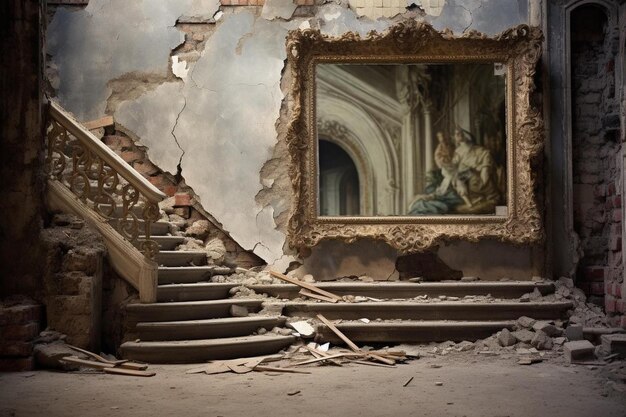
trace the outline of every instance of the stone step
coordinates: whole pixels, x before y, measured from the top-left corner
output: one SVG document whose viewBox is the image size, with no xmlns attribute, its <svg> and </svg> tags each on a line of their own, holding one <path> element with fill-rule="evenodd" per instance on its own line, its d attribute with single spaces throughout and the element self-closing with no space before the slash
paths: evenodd
<svg viewBox="0 0 626 417">
<path fill-rule="evenodd" d="M 229 290 L 234 287 L 238 286 L 238 284 L 232 283 L 191 283 L 189 284 L 175 284 L 159 285 L 157 288 L 157 301 L 162 302 L 177 301 L 175 302 L 224 299 L 229 297 Z"/>
<path fill-rule="evenodd" d="M 537 283 L 530 281 L 514 281 L 510 282 L 475 282 L 463 283 L 459 282 L 437 283 L 376 282 L 372 283 L 332 282 L 316 282 L 316 286 L 340 296 L 344 295 L 363 296 L 377 298 L 412 298 L 423 295 L 431 297 L 437 297 L 443 295 L 461 297 L 468 295 L 485 295 L 489 294 L 497 298 L 517 298 L 526 293 L 532 292 L 536 288 L 544 295 L 554 292 L 554 284 L 545 282 Z M 254 285 L 248 286 L 258 293 L 265 293 L 271 296 L 292 299 L 298 297 L 299 287 L 292 284 L 272 284 L 268 285 Z"/>
<path fill-rule="evenodd" d="M 404 322 L 376 322 L 364 323 L 358 322 L 340 323 L 335 326 L 353 342 L 362 343 L 421 343 L 451 341 L 457 342 L 464 341 L 474 341 L 485 338 L 505 328 L 512 329 L 515 321 L 406 321 Z M 320 324 L 317 329 L 322 342 L 330 342 L 334 344 L 344 344 L 329 328 Z"/>
<path fill-rule="evenodd" d="M 136 327 L 136 336 L 143 341 L 149 341 L 190 340 L 220 338 L 243 336 L 249 335 L 261 328 L 269 330 L 275 327 L 284 325 L 286 319 L 282 317 L 257 316 L 237 317 L 200 320 L 176 321 L 144 323 L 138 323 Z"/>
<path fill-rule="evenodd" d="M 160 250 L 164 251 L 173 250 L 179 245 L 184 242 L 184 236 L 166 236 L 156 235 L 151 237 L 151 239 L 157 242 L 159 245 Z M 145 236 L 139 236 L 139 240 L 145 239 Z"/>
<path fill-rule="evenodd" d="M 160 284 L 193 283 L 207 281 L 214 275 L 229 275 L 234 272 L 231 268 L 220 266 L 207 265 L 205 266 L 158 267 L 158 283 Z"/>
<path fill-rule="evenodd" d="M 179 302 L 164 303 L 130 304 L 126 306 L 127 316 L 128 323 L 168 321 L 195 320 L 217 318 L 230 317 L 230 307 L 234 305 L 247 307 L 249 312 L 256 312 L 261 308 L 262 300 L 240 298 L 242 299 L 233 299 L 201 301 Z"/>
<path fill-rule="evenodd" d="M 120 348 L 123 359 L 140 361 L 150 363 L 198 363 L 213 360 L 228 359 L 266 355 L 276 353 L 292 344 L 295 340 L 294 336 L 261 335 L 242 337 L 198 340 L 127 342 L 123 343 Z"/>
<path fill-rule="evenodd" d="M 571 302 L 536 303 L 498 302 L 487 303 L 481 302 L 443 302 L 422 303 L 406 301 L 386 302 L 340 303 L 291 302 L 276 303 L 284 306 L 283 315 L 298 317 L 314 317 L 318 314 L 322 314 L 330 319 L 356 320 L 362 318 L 374 319 L 435 320 L 483 321 L 488 320 L 514 320 L 523 315 L 537 319 L 555 319 L 564 318 L 567 311 L 574 306 Z"/>
<path fill-rule="evenodd" d="M 168 266 L 188 266 L 186 265 L 198 266 L 205 265 L 207 261 L 207 256 L 205 251 L 160 251 L 157 255 L 156 261 L 159 265 Z"/>
</svg>

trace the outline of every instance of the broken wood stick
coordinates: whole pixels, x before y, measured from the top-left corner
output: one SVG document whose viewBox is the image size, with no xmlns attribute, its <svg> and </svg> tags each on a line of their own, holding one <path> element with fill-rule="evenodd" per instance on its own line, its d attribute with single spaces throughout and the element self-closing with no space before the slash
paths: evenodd
<svg viewBox="0 0 626 417">
<path fill-rule="evenodd" d="M 323 361 L 332 359 L 348 357 L 363 357 L 359 354 L 351 353 L 337 353 L 339 354 L 335 354 L 318 358 L 307 360 L 290 365 L 293 366 L 300 366 Z"/>
<path fill-rule="evenodd" d="M 143 370 L 147 369 L 148 365 L 127 361 L 129 360 L 118 360 L 112 361 L 105 358 L 97 354 L 78 347 L 71 345 L 67 345 L 71 349 L 84 354 L 100 362 L 113 365 L 119 367 L 127 369 L 138 370 Z"/>
<path fill-rule="evenodd" d="M 299 286 L 315 293 L 340 301 L 342 298 L 334 294 L 327 291 L 323 290 L 312 284 L 301 281 L 297 279 L 292 278 L 278 272 L 270 270 L 270 274 L 275 277 L 282 280 Z"/>
<path fill-rule="evenodd" d="M 304 289 L 299 290 L 299 294 L 307 297 L 333 303 L 337 303 L 338 301 L 336 299 L 316 294 Z"/>
<path fill-rule="evenodd" d="M 273 372 L 297 373 L 302 374 L 311 374 L 309 373 L 311 372 L 292 369 L 264 366 L 257 366 L 252 370 L 256 371 Z"/>
<path fill-rule="evenodd" d="M 110 374 L 123 375 L 127 376 L 150 377 L 157 375 L 155 372 L 127 369 L 116 367 L 111 368 L 105 368 L 103 369 L 105 373 Z"/>
<path fill-rule="evenodd" d="M 330 356 L 330 354 L 318 350 L 314 348 L 312 348 L 306 345 L 303 346 L 316 358 L 326 358 L 331 363 L 337 366 L 342 366 L 342 364 L 332 359 L 328 359 L 328 356 Z"/>
<path fill-rule="evenodd" d="M 317 318 L 321 321 L 342 340 L 355 352 L 359 353 L 363 353 L 361 349 L 339 330 L 327 319 L 322 315 L 318 313 Z"/>
<path fill-rule="evenodd" d="M 355 363 L 364 365 L 381 367 L 390 368 L 396 368 L 396 366 L 394 365 L 389 365 L 381 363 L 373 362 L 362 360 L 351 360 L 352 363 Z"/>
<path fill-rule="evenodd" d="M 74 356 L 67 356 L 59 360 L 65 362 L 66 362 L 90 368 L 102 370 L 108 368 L 114 368 L 116 365 L 101 362 L 82 359 Z"/>
<path fill-rule="evenodd" d="M 367 356 L 373 359 L 388 365 L 395 365 L 395 360 L 386 358 L 382 356 L 372 353 L 368 353 Z"/>
<path fill-rule="evenodd" d="M 94 130 L 99 128 L 104 127 L 110 126 L 114 124 L 114 120 L 113 116 L 106 116 L 99 119 L 95 120 L 88 121 L 83 123 L 83 126 L 88 130 Z"/>
<path fill-rule="evenodd" d="M 407 387 L 412 381 L 414 378 L 415 377 L 410 377 L 410 379 L 402 385 L 404 386 L 402 387 Z"/>
</svg>

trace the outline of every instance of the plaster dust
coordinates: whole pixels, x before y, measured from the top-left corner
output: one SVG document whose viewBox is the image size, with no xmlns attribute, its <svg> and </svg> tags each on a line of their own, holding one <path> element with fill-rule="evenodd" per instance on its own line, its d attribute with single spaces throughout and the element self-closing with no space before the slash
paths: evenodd
<svg viewBox="0 0 626 417">
<path fill-rule="evenodd" d="M 506 416 L 515 417 L 556 416 L 581 417 L 596 416 L 611 417 L 624 415 L 626 396 L 607 387 L 598 370 L 593 371 L 583 366 L 563 366 L 544 362 L 529 366 L 521 366 L 510 360 L 455 355 L 443 357 L 424 357 L 393 369 L 350 364 L 339 367 L 301 367 L 312 374 L 261 373 L 205 375 L 184 373 L 195 365 L 152 365 L 149 369 L 157 373 L 153 378 L 139 378 L 100 374 L 43 372 L 0 374 L 0 416 L 57 416 L 78 415 L 86 417 L 99 416 L 235 416 L 362 416 Z M 402 387 L 412 377 L 411 383 Z"/>
</svg>

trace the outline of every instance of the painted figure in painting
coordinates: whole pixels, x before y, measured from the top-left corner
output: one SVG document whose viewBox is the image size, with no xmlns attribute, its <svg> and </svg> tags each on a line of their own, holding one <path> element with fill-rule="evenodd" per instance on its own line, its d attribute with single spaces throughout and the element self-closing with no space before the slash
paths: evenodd
<svg viewBox="0 0 626 417">
<path fill-rule="evenodd" d="M 415 215 L 429 215 L 458 213 L 459 214 L 484 214 L 493 213 L 497 204 L 502 198 L 496 182 L 496 167 L 490 150 L 482 146 L 475 144 L 470 134 L 457 127 L 454 134 L 454 147 L 448 138 L 441 132 L 437 133 L 438 145 L 435 151 L 434 159 L 438 169 L 429 173 L 425 194 L 418 195 L 409 208 L 409 213 Z"/>
</svg>

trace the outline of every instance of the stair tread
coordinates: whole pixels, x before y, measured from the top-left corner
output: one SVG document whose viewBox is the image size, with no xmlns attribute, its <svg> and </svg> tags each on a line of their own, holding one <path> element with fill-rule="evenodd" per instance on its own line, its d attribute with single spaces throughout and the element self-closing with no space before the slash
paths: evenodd
<svg viewBox="0 0 626 417">
<path fill-rule="evenodd" d="M 262 304 L 263 300 L 259 299 L 230 298 L 228 299 L 208 300 L 196 301 L 172 302 L 153 303 L 135 304 L 130 304 L 125 307 L 129 310 L 147 310 L 159 308 L 179 308 L 199 306 L 204 306 L 228 304 Z"/>
<path fill-rule="evenodd" d="M 271 322 L 284 320 L 284 317 L 278 316 L 250 316 L 246 317 L 233 317 L 195 320 L 170 321 L 150 322 L 143 322 L 137 323 L 137 328 L 147 328 L 169 326 L 178 326 L 183 327 L 192 326 L 215 325 L 221 324 L 244 323 Z"/>
<path fill-rule="evenodd" d="M 225 283 L 203 282 L 194 282 L 190 283 L 181 283 L 159 284 L 157 289 L 163 289 L 188 288 L 192 289 L 197 288 L 231 288 L 235 287 L 240 286 L 240 284 L 234 283 Z"/>
<path fill-rule="evenodd" d="M 266 342 L 272 342 L 281 340 L 288 341 L 295 341 L 295 336 L 267 335 L 252 335 L 250 336 L 242 336 L 226 338 L 210 339 L 188 340 L 158 341 L 132 341 L 124 342 L 121 346 L 122 349 L 133 347 L 138 348 L 182 347 L 196 347 L 215 346 L 235 344 L 250 344 Z"/>
<path fill-rule="evenodd" d="M 355 303 L 339 303 L 321 302 L 305 301 L 301 302 L 295 301 L 275 302 L 286 306 L 303 306 L 330 307 L 338 309 L 353 309 L 368 308 L 374 306 L 378 307 L 411 306 L 422 308 L 432 307 L 430 308 L 453 307 L 459 306 L 464 307 L 491 307 L 495 306 L 502 307 L 533 307 L 556 306 L 565 308 L 569 307 L 573 307 L 573 303 L 568 301 L 548 302 L 550 301 L 540 302 L 497 301 L 489 302 L 463 301 L 464 300 L 453 301 L 419 302 L 412 300 L 403 300 L 399 301 L 371 301 Z"/>
</svg>

